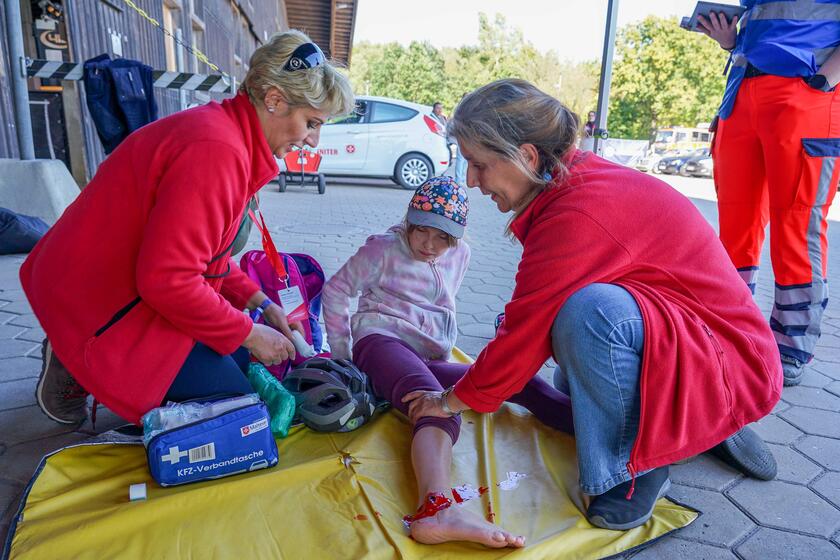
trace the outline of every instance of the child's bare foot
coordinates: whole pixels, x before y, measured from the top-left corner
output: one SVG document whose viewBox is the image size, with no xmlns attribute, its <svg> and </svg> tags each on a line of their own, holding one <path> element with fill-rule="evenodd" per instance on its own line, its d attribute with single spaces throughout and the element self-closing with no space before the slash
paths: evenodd
<svg viewBox="0 0 840 560">
<path fill-rule="evenodd" d="M 492 548 L 512 547 L 517 548 L 525 547 L 525 539 L 521 536 L 515 536 L 473 513 L 457 507 L 449 507 L 430 517 L 419 519 L 413 522 L 410 527 L 412 537 L 418 542 L 426 544 L 437 544 L 450 541 L 466 541 L 479 543 Z"/>
</svg>

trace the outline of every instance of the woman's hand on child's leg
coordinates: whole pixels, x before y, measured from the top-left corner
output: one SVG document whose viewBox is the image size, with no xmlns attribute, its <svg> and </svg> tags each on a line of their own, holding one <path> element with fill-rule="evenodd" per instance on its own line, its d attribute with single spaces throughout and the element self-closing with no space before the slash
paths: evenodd
<svg viewBox="0 0 840 560">
<path fill-rule="evenodd" d="M 469 409 L 451 390 L 451 389 L 442 392 L 423 390 L 413 391 L 405 395 L 402 399 L 402 403 L 409 403 L 409 417 L 412 423 L 416 423 L 420 418 L 427 417 L 432 417 L 449 418 Z"/>
<path fill-rule="evenodd" d="M 444 411 L 442 405 L 441 391 L 434 391 L 418 390 L 406 394 L 402 399 L 402 403 L 409 403 L 409 417 L 412 423 L 416 423 L 421 417 L 431 417 L 448 418 L 452 415 Z"/>
</svg>

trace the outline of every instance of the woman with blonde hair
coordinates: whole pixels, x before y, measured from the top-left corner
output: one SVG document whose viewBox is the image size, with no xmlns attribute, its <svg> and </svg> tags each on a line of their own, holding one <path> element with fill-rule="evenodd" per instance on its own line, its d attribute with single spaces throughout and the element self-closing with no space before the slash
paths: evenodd
<svg viewBox="0 0 840 560">
<path fill-rule="evenodd" d="M 555 99 L 522 80 L 500 80 L 476 90 L 462 100 L 447 126 L 468 161 L 467 184 L 492 199 L 500 211 L 514 213 L 508 231 L 524 246 L 513 295 L 496 335 L 461 379 L 442 392 L 420 391 L 408 395 L 411 417 L 447 416 L 469 409 L 490 413 L 525 386 L 550 356 L 556 360 L 555 385 L 571 399 L 581 490 L 590 497 L 586 514 L 592 525 L 622 531 L 644 524 L 669 486 L 667 465 L 711 449 L 724 460 L 758 479 L 775 477 L 776 464 L 766 445 L 745 425 L 768 414 L 781 396 L 782 376 L 778 353 L 771 331 L 712 229 L 692 203 L 660 180 L 575 149 L 578 118 Z"/>
<path fill-rule="evenodd" d="M 281 308 L 270 301 L 230 258 L 243 247 L 234 247 L 245 213 L 248 200 L 279 172 L 275 161 L 295 146 L 317 146 L 320 127 L 330 116 L 349 113 L 355 103 L 349 83 L 326 59 L 320 50 L 305 34 L 293 30 L 274 35 L 253 53 L 246 76 L 236 97 L 180 112 L 134 131 L 103 163 L 92 180 L 27 258 L 20 272 L 23 288 L 47 337 L 43 344 L 44 363 L 36 391 L 37 402 L 49 417 L 62 424 L 80 424 L 87 417 L 86 398 L 89 393 L 119 416 L 136 423 L 144 413 L 166 401 L 251 390 L 243 371 L 249 354 L 265 364 L 278 363 L 294 355 L 290 327 Z M 242 309 L 261 309 L 266 319 L 280 330 L 253 323 Z"/>
</svg>

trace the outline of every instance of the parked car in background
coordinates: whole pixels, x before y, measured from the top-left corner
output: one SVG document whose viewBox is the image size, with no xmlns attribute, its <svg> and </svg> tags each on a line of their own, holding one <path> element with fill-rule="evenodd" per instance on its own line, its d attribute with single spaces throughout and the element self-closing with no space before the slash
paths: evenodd
<svg viewBox="0 0 840 560">
<path fill-rule="evenodd" d="M 680 174 L 685 176 L 700 177 L 713 177 L 713 161 L 708 149 L 705 149 L 704 153 L 690 158 L 685 162 L 680 171 Z"/>
<path fill-rule="evenodd" d="M 677 155 L 665 156 L 660 158 L 654 169 L 655 173 L 674 174 L 678 174 L 681 167 L 687 157 L 686 153 Z"/>
<path fill-rule="evenodd" d="M 323 157 L 319 171 L 327 175 L 390 178 L 404 188 L 413 190 L 430 177 L 441 174 L 449 166 L 450 152 L 446 142 L 445 131 L 438 121 L 431 117 L 432 107 L 400 100 L 381 97 L 359 96 L 355 113 L 332 120 L 322 126 L 319 144 L 315 150 Z"/>
<path fill-rule="evenodd" d="M 689 161 L 706 157 L 709 155 L 709 148 L 701 148 L 701 149 L 661 158 L 657 164 L 656 171 L 660 173 L 671 174 L 681 174 L 683 166 Z"/>
</svg>

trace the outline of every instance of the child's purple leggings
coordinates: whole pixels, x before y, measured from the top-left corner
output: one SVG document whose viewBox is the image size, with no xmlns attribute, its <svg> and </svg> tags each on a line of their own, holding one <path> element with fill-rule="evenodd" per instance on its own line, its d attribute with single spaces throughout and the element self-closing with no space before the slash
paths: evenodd
<svg viewBox="0 0 840 560">
<path fill-rule="evenodd" d="M 355 344 L 353 350 L 353 362 L 371 378 L 375 394 L 390 401 L 393 407 L 407 415 L 409 406 L 402 402 L 402 397 L 413 391 L 420 390 L 439 391 L 456 383 L 468 369 L 470 365 L 447 362 L 442 360 L 424 360 L 406 342 L 390 336 L 374 334 L 365 337 Z M 520 392 L 509 400 L 526 408 L 545 424 L 570 434 L 574 433 L 573 422 L 569 397 L 554 388 L 542 378 L 535 376 Z M 460 429 L 460 416 L 449 418 L 423 417 L 414 425 L 414 433 L 427 426 L 433 426 L 443 430 L 451 437 L 453 444 L 457 441 Z"/>
</svg>

